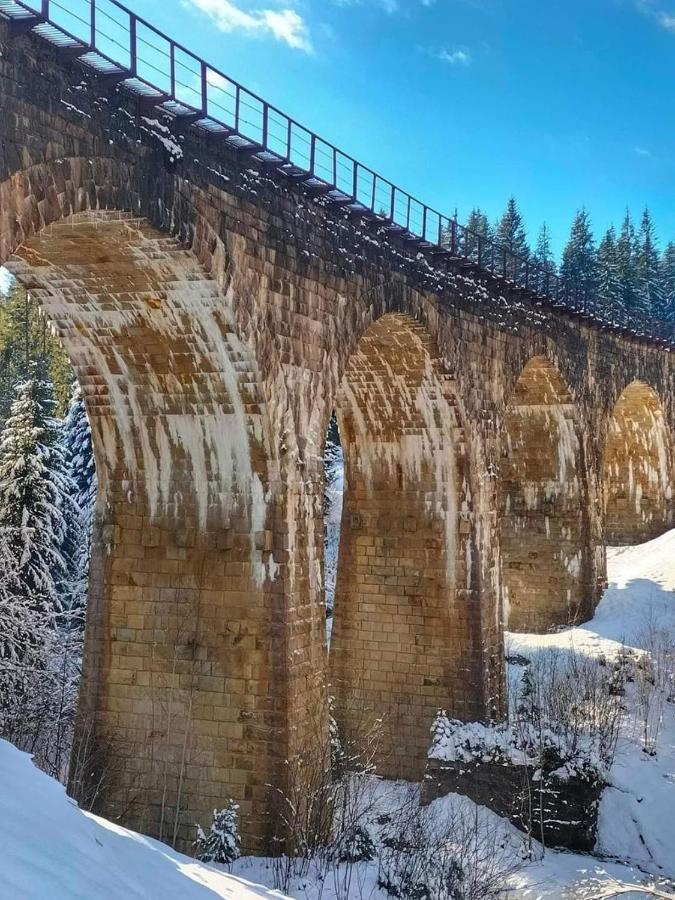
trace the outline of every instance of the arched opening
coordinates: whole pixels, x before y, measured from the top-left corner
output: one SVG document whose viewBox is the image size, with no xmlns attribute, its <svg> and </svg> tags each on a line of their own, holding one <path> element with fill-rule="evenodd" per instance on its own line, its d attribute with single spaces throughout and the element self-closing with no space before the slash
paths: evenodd
<svg viewBox="0 0 675 900">
<path fill-rule="evenodd" d="M 671 477 L 672 465 L 672 445 L 660 399 L 653 389 L 643 382 L 635 381 L 626 387 L 615 404 L 607 429 L 603 462 L 606 527 L 606 539 L 609 544 L 624 545 L 640 543 L 658 536 L 673 526 L 673 515 Z"/>
<path fill-rule="evenodd" d="M 375 757 L 378 771 L 388 777 L 420 778 L 429 744 L 429 729 L 439 708 L 447 709 L 455 718 L 472 719 L 486 716 L 484 690 L 487 648 L 481 645 L 481 616 L 477 584 L 470 579 L 475 555 L 465 437 L 456 403 L 452 379 L 443 374 L 427 332 L 410 317 L 389 314 L 382 317 L 365 333 L 348 362 L 335 405 L 346 470 L 330 661 L 331 689 L 335 696 L 338 720 L 350 740 L 357 742 L 375 718 L 383 723 Z"/>
<path fill-rule="evenodd" d="M 344 456 L 337 417 L 333 411 L 327 431 L 324 452 L 324 471 L 325 483 L 324 506 L 324 589 L 327 623 L 327 639 L 329 646 L 332 638 L 332 629 L 339 555 L 340 537 L 344 499 Z"/>
<path fill-rule="evenodd" d="M 287 726 L 288 677 L 280 632 L 271 627 L 272 594 L 283 597 L 282 548 L 274 542 L 275 501 L 268 480 L 267 420 L 255 359 L 237 334 L 227 300 L 188 248 L 130 214 L 102 210 L 76 214 L 42 229 L 19 248 L 7 267 L 32 291 L 62 340 L 82 388 L 92 431 L 98 481 L 79 720 L 83 745 L 76 744 L 76 760 L 87 760 L 78 770 L 71 767 L 71 788 L 85 804 L 186 850 L 191 846 L 195 821 L 208 822 L 219 796 L 233 797 L 241 808 L 243 843 L 249 851 L 261 850 L 268 822 L 269 784 L 278 756 L 294 754 Z M 292 702 L 308 709 L 313 701 L 300 685 Z"/>
<path fill-rule="evenodd" d="M 583 621 L 590 615 L 594 590 L 590 569 L 590 535 L 584 461 L 573 397 L 555 367 L 545 357 L 535 357 L 524 367 L 504 416 L 500 476 L 500 547 L 505 620 L 510 630 L 544 632 L 553 627 Z"/>
</svg>

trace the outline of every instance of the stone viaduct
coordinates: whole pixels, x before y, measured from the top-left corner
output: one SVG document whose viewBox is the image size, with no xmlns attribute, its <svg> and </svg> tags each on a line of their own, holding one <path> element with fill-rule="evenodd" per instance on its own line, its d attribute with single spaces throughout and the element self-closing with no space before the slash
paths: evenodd
<svg viewBox="0 0 675 900">
<path fill-rule="evenodd" d="M 185 848 L 215 806 L 231 796 L 241 805 L 245 849 L 261 851 L 274 825 L 274 799 L 296 790 L 327 745 L 327 695 L 334 694 L 338 719 L 355 740 L 374 717 L 384 721 L 377 766 L 385 776 L 420 777 L 433 718 L 439 707 L 465 720 L 498 718 L 504 710 L 503 630 L 544 630 L 590 618 L 606 581 L 605 543 L 645 541 L 671 527 L 675 364 L 666 348 L 549 308 L 502 279 L 418 252 L 404 239 L 344 211 L 214 138 L 149 117 L 118 87 L 104 84 L 33 35 L 15 36 L 0 18 L 0 258 L 42 303 L 70 355 L 85 396 L 93 432 L 99 483 L 77 749 L 71 788 L 86 803 L 97 784 L 96 810 Z M 333 642 L 327 653 L 323 588 L 323 450 L 327 425 L 336 410 L 347 464 Z"/>
</svg>

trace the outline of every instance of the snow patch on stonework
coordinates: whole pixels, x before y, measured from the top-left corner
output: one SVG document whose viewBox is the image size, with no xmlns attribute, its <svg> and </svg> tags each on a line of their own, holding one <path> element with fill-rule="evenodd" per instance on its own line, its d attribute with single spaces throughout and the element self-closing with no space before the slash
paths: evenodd
<svg viewBox="0 0 675 900">
<path fill-rule="evenodd" d="M 182 159 L 184 155 L 182 147 L 178 144 L 169 128 L 161 123 L 156 119 L 142 116 L 141 120 L 147 127 L 140 126 L 142 130 L 147 132 L 162 145 L 169 155 L 172 162 Z"/>
<path fill-rule="evenodd" d="M 469 765 L 490 762 L 526 766 L 538 765 L 543 755 L 551 753 L 560 764 L 560 771 L 568 777 L 575 775 L 583 777 L 605 777 L 606 769 L 598 743 L 589 737 L 575 735 L 573 740 L 564 733 L 557 733 L 548 728 L 537 728 L 533 723 L 520 723 L 516 726 L 505 724 L 489 726 L 478 723 L 464 723 L 449 719 L 445 713 L 439 713 L 432 728 L 432 742 L 428 755 L 430 759 L 446 762 L 463 762 Z"/>
</svg>

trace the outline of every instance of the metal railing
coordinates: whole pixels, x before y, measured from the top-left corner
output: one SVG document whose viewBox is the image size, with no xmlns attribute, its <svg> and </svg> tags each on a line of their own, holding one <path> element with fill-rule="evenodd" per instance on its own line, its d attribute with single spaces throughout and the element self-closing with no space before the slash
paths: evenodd
<svg viewBox="0 0 675 900">
<path fill-rule="evenodd" d="M 30 31 L 50 42 L 63 54 L 76 60 L 104 81 L 116 83 L 135 96 L 148 111 L 157 107 L 182 123 L 219 138 L 237 150 L 248 153 L 263 166 L 278 171 L 332 202 L 370 219 L 386 231 L 395 233 L 429 255 L 438 254 L 468 268 L 489 273 L 549 304 L 653 340 L 675 345 L 675 325 L 626 312 L 604 308 L 597 298 L 562 281 L 554 272 L 491 241 L 420 201 L 307 128 L 161 32 L 115 0 L 0 0 L 0 13 L 16 32 Z"/>
</svg>

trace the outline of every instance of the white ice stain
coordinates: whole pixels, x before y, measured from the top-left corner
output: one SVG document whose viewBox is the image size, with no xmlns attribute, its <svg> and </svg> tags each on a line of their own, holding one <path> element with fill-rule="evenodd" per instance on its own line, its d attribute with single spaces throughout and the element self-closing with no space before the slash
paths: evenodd
<svg viewBox="0 0 675 900">
<path fill-rule="evenodd" d="M 114 235 L 120 251 L 134 264 L 141 290 L 116 299 L 114 281 L 108 286 L 106 269 L 99 273 L 72 265 L 60 270 L 57 263 L 35 271 L 44 278 L 44 287 L 38 291 L 49 318 L 65 323 L 64 334 L 71 341 L 69 349 L 79 365 L 92 369 L 103 382 L 114 418 L 107 414 L 93 416 L 94 428 L 105 463 L 102 470 L 117 471 L 119 448 L 127 477 L 134 484 L 129 496 L 144 492 L 152 516 L 177 515 L 185 495 L 174 487 L 177 474 L 191 482 L 199 525 L 205 527 L 210 516 L 226 525 L 235 509 L 250 518 L 252 573 L 258 585 L 279 572 L 276 562 L 257 548 L 258 535 L 265 529 L 268 503 L 260 474 L 253 470 L 250 435 L 263 439 L 259 416 L 247 415 L 240 385 L 256 382 L 256 368 L 248 348 L 234 335 L 231 287 L 224 296 L 203 273 L 194 257 L 176 245 L 167 253 L 168 237 L 146 237 L 130 217 L 121 223 L 130 240 L 119 241 L 120 222 L 116 220 Z M 127 335 L 133 327 L 157 336 L 158 345 L 170 349 L 178 337 L 205 387 L 199 392 L 174 374 L 172 352 L 159 374 L 145 358 L 142 342 L 130 349 Z"/>
</svg>

